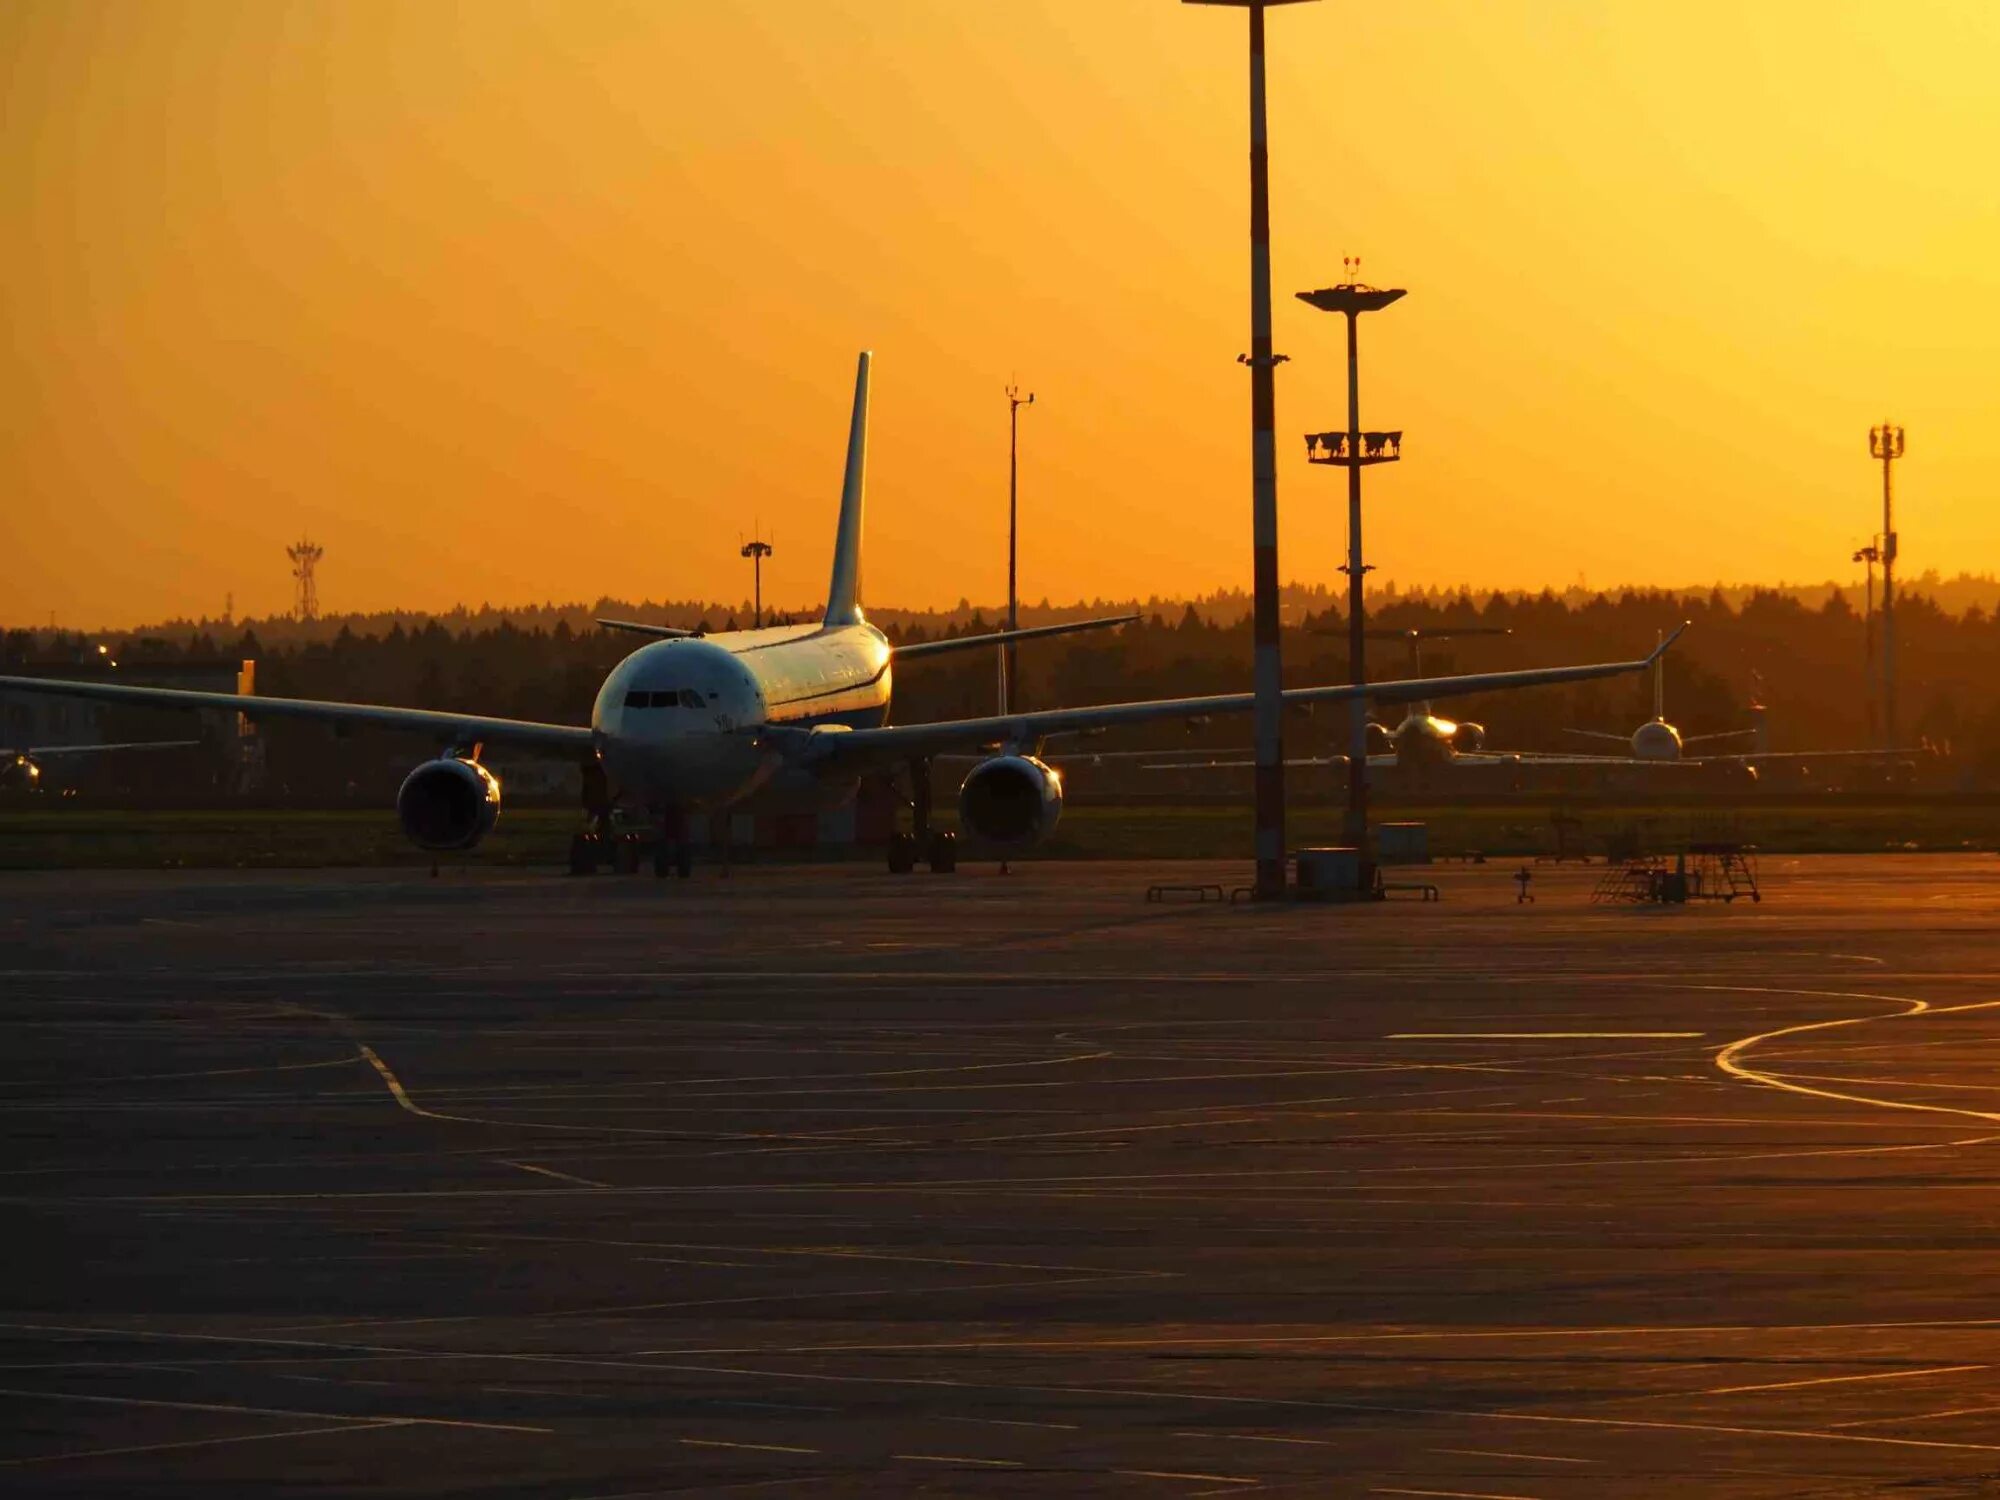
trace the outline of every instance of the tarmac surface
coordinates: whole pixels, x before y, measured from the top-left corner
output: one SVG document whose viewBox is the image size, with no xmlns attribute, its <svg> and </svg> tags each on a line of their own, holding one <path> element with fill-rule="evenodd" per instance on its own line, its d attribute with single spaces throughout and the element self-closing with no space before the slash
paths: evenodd
<svg viewBox="0 0 2000 1500">
<path fill-rule="evenodd" d="M 702 872 L 691 882 L 521 874 L 56 874 L 0 877 L 0 1199 L 8 1268 L 0 1303 L 0 1490 L 8 1494 L 1016 1495 L 1469 1497 L 1995 1495 L 2000 1475 L 2000 859 L 1972 856 L 1767 861 L 1761 905 L 1612 908 L 1587 903 L 1598 870 L 1537 870 L 1535 905 L 1517 905 L 1510 866 L 1437 870 L 1443 901 L 1350 908 L 1146 904 L 1150 880 L 1242 879 L 1242 866 L 1022 865 L 895 878 L 863 866 Z"/>
</svg>

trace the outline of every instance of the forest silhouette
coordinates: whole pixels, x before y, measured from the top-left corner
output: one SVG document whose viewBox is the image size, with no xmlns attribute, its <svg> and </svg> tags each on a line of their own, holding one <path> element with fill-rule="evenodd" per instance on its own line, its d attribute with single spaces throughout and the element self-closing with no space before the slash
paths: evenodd
<svg viewBox="0 0 2000 1500">
<path fill-rule="evenodd" d="M 1719 588 L 1705 597 L 1643 589 L 1596 595 L 1405 594 L 1370 605 L 1372 627 L 1442 631 L 1458 624 L 1512 632 L 1436 642 L 1424 650 L 1424 675 L 1632 658 L 1685 618 L 1692 627 L 1666 659 L 1666 717 L 1688 734 L 1746 728 L 1753 702 L 1767 706 L 1771 749 L 1862 748 L 1872 743 L 1864 616 L 1837 590 L 1813 606 L 1793 592 L 1754 589 L 1734 602 Z M 366 622 L 267 622 L 263 628 L 180 627 L 109 638 L 124 669 L 200 657 L 256 657 L 260 693 L 405 705 L 582 724 L 606 670 L 643 642 L 571 621 L 611 609 L 720 630 L 749 624 L 726 611 L 603 602 L 549 609 L 553 624 L 519 624 L 507 614 Z M 1114 632 L 1030 644 L 1021 648 L 1018 704 L 1059 706 L 1244 690 L 1248 681 L 1250 623 L 1227 594 L 1196 604 L 1146 608 L 1141 621 Z M 1924 593 L 1898 598 L 1901 742 L 1937 749 L 1952 785 L 2000 787 L 2000 616 L 1979 604 L 1950 613 Z M 1627 733 L 1650 715 L 1650 683 L 1640 677 L 1449 701 L 1440 711 L 1485 723 L 1492 749 L 1561 751 L 1581 748 L 1565 727 Z M 263 726 L 272 783 L 303 788 L 322 775 L 370 786 L 409 762 L 408 742 L 365 734 L 342 746 L 324 728 L 273 721 Z M 974 652 L 906 664 L 896 672 L 894 721 L 906 723 L 992 712 L 997 669 L 990 653 Z M 1288 686 L 1351 680 L 1340 611 L 1320 591 L 1295 591 L 1287 617 L 1283 659 Z M 1167 722 L 1091 740 L 1091 747 L 1239 747 L 1248 744 L 1249 722 L 1226 716 L 1193 726 Z M 993 630 L 992 616 L 972 608 L 946 612 L 870 611 L 896 641 Z M 9 664 L 50 665 L 91 655 L 98 638 L 15 630 L 4 641 Z M 1344 738 L 1344 711 L 1290 717 L 1287 746 L 1297 754 L 1338 748 Z M 1395 642 L 1374 643 L 1367 673 L 1375 681 L 1410 676 L 1409 653 Z M 1023 624 L 1116 610 L 1116 601 L 1092 601 L 1067 609 L 1025 609 Z"/>
</svg>

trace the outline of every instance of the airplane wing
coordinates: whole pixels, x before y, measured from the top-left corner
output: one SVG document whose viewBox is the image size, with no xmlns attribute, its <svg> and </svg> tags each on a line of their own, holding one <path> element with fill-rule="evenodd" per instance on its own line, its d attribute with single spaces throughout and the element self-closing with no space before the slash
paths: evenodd
<svg viewBox="0 0 2000 1500">
<path fill-rule="evenodd" d="M 806 761 L 822 765 L 882 761 L 990 746 L 1033 747 L 1046 737 L 1118 725 L 1252 711 L 1254 694 L 1241 693 L 1017 713 L 916 725 L 849 730 L 828 726 L 804 732 Z M 1292 689 L 1282 695 L 1287 706 L 1367 698 L 1382 703 L 1416 702 L 1445 697 L 1597 679 L 1647 670 L 1682 633 L 1678 629 L 1644 658 L 1624 662 Z"/>
<path fill-rule="evenodd" d="M 428 736 L 455 746 L 501 743 L 567 754 L 588 755 L 596 746 L 591 728 L 396 707 L 26 677 L 0 676 L 0 692 L 70 697 L 150 708 L 239 713 L 253 719 L 292 718 L 343 726 L 397 730 Z"/>
<path fill-rule="evenodd" d="M 1028 640 L 1114 627 L 1135 622 L 1143 618 L 1138 612 L 1126 615 L 1107 617 L 1029 628 L 900 645 L 893 648 L 895 659 L 899 661 L 926 656 L 993 646 Z"/>
<path fill-rule="evenodd" d="M 1561 732 L 1578 737 L 1626 745 L 1630 744 L 1631 736 L 1622 734 L 1573 728 L 1566 728 Z"/>
<path fill-rule="evenodd" d="M 1889 760 L 1916 757 L 1928 753 L 1916 747 L 1898 750 L 1852 749 L 1766 752 L 1747 752 L 1731 754 L 1683 757 L 1683 762 L 1700 764 L 1721 762 L 1755 764 L 1776 761 L 1831 759 Z"/>
<path fill-rule="evenodd" d="M 200 740 L 182 740 L 78 745 L 61 745 L 33 747 L 15 752 L 0 751 L 0 754 L 15 753 L 37 760 L 112 752 L 179 749 L 201 746 Z"/>
<path fill-rule="evenodd" d="M 598 618 L 594 622 L 601 627 L 612 630 L 665 639 L 680 639 L 694 636 L 699 633 L 693 630 L 621 620 Z"/>
</svg>

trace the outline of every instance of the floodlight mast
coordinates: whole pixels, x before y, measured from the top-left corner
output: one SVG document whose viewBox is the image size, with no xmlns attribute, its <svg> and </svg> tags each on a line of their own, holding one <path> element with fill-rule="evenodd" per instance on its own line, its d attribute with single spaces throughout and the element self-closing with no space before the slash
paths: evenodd
<svg viewBox="0 0 2000 1500">
<path fill-rule="evenodd" d="M 1283 732 L 1283 689 L 1280 630 L 1274 369 L 1286 357 L 1272 353 L 1271 281 L 1264 11 L 1271 5 L 1304 3 L 1308 0 L 1182 0 L 1188 4 L 1235 7 L 1249 12 L 1251 353 L 1238 356 L 1252 376 L 1253 560 L 1253 710 L 1255 753 L 1255 899 L 1282 900 L 1287 893 Z"/>
<path fill-rule="evenodd" d="M 1882 572 L 1881 749 L 1890 750 L 1897 748 L 1896 677 L 1897 641 L 1895 627 L 1894 565 L 1898 554 L 1898 540 L 1893 521 L 1893 464 L 1905 453 L 1905 435 L 1903 427 L 1887 422 L 1869 431 L 1870 454 L 1882 464 L 1883 517 L 1880 564 Z"/>
<path fill-rule="evenodd" d="M 1017 385 L 1011 384 L 1005 389 L 1010 408 L 1008 590 L 1007 631 L 1018 630 L 1017 552 L 1018 520 L 1018 414 L 1021 406 L 1033 404 L 1036 398 L 1033 392 L 1022 395 Z M 999 712 L 1004 715 L 1010 712 L 1017 680 L 1016 642 L 1010 641 L 1003 646 L 1000 659 Z"/>
<path fill-rule="evenodd" d="M 774 548 L 770 542 L 752 539 L 741 547 L 739 555 L 753 559 L 753 628 L 761 628 L 761 565 L 764 558 L 772 555 Z"/>
<path fill-rule="evenodd" d="M 1321 310 L 1345 315 L 1348 376 L 1347 431 L 1306 434 L 1309 462 L 1348 469 L 1348 560 L 1342 570 L 1348 577 L 1349 677 L 1356 684 L 1366 684 L 1365 573 L 1370 570 L 1363 555 L 1361 469 L 1400 460 L 1401 431 L 1362 431 L 1358 389 L 1358 318 L 1362 313 L 1382 310 L 1406 295 L 1402 289 L 1372 287 L 1359 282 L 1360 260 L 1344 257 L 1345 279 L 1340 285 L 1297 294 L 1299 299 Z M 1367 705 L 1365 696 L 1358 696 L 1351 702 L 1348 799 L 1343 821 L 1343 840 L 1357 851 L 1357 874 L 1364 887 L 1372 880 L 1369 853 L 1367 756 Z"/>
<path fill-rule="evenodd" d="M 1877 691 L 1874 619 L 1874 569 L 1883 554 L 1875 537 L 1870 542 L 1853 552 L 1851 560 L 1865 564 L 1864 625 L 1864 697 L 1867 708 L 1868 739 L 1879 744 L 1876 696 Z"/>
</svg>

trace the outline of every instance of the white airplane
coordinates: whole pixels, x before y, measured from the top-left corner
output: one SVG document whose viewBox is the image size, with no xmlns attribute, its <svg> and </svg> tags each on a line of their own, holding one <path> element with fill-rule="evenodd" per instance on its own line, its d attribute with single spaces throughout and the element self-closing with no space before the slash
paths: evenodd
<svg viewBox="0 0 2000 1500">
<path fill-rule="evenodd" d="M 1656 662 L 1653 668 L 1653 714 L 1629 735 L 1572 728 L 1564 730 L 1574 736 L 1625 745 L 1628 752 L 1587 758 L 1614 765 L 1623 762 L 1709 767 L 1720 772 L 1741 774 L 1755 781 L 1757 767 L 1769 763 L 1791 763 L 1822 760 L 1891 760 L 1926 753 L 1921 747 L 1893 751 L 1862 749 L 1775 751 L 1756 749 L 1744 752 L 1687 754 L 1690 747 L 1760 735 L 1758 727 L 1685 736 L 1664 716 L 1664 665 Z"/>
<path fill-rule="evenodd" d="M 196 740 L 45 746 L 22 748 L 0 747 L 0 790 L 17 791 L 33 791 L 39 786 L 43 772 L 43 763 L 50 760 L 71 760 L 105 753 L 180 749 L 198 746 L 201 742 Z"/>
<path fill-rule="evenodd" d="M 1254 696 L 1243 693 L 1028 711 L 915 725 L 890 725 L 892 662 L 1116 622 L 1034 628 L 896 647 L 863 616 L 860 589 L 870 354 L 859 359 L 828 602 L 821 622 L 699 636 L 618 621 L 612 626 L 658 636 L 613 667 L 600 688 L 588 724 L 556 724 L 410 708 L 0 676 L 2 690 L 405 731 L 436 741 L 441 754 L 416 766 L 399 790 L 395 806 L 405 834 L 426 850 L 470 850 L 494 827 L 501 807 L 501 781 L 479 758 L 489 745 L 555 755 L 581 762 L 592 825 L 572 842 L 571 869 L 582 874 L 607 856 L 613 806 L 636 810 L 656 827 L 655 873 L 690 872 L 685 820 L 691 812 L 819 811 L 851 799 L 865 773 L 911 769 L 916 834 L 898 835 L 889 853 L 892 870 L 912 869 L 921 843 L 933 869 L 951 869 L 956 858 L 952 835 L 929 830 L 929 764 L 940 753 L 982 752 L 959 788 L 960 825 L 998 853 L 1019 851 L 1049 834 L 1063 810 L 1063 776 L 1041 757 L 1049 738 L 1138 722 L 1250 712 Z M 1342 701 L 1361 693 L 1387 704 L 1599 678 L 1646 670 L 1664 646 L 1640 660 L 1394 682 L 1286 690 L 1287 704 Z"/>
</svg>

